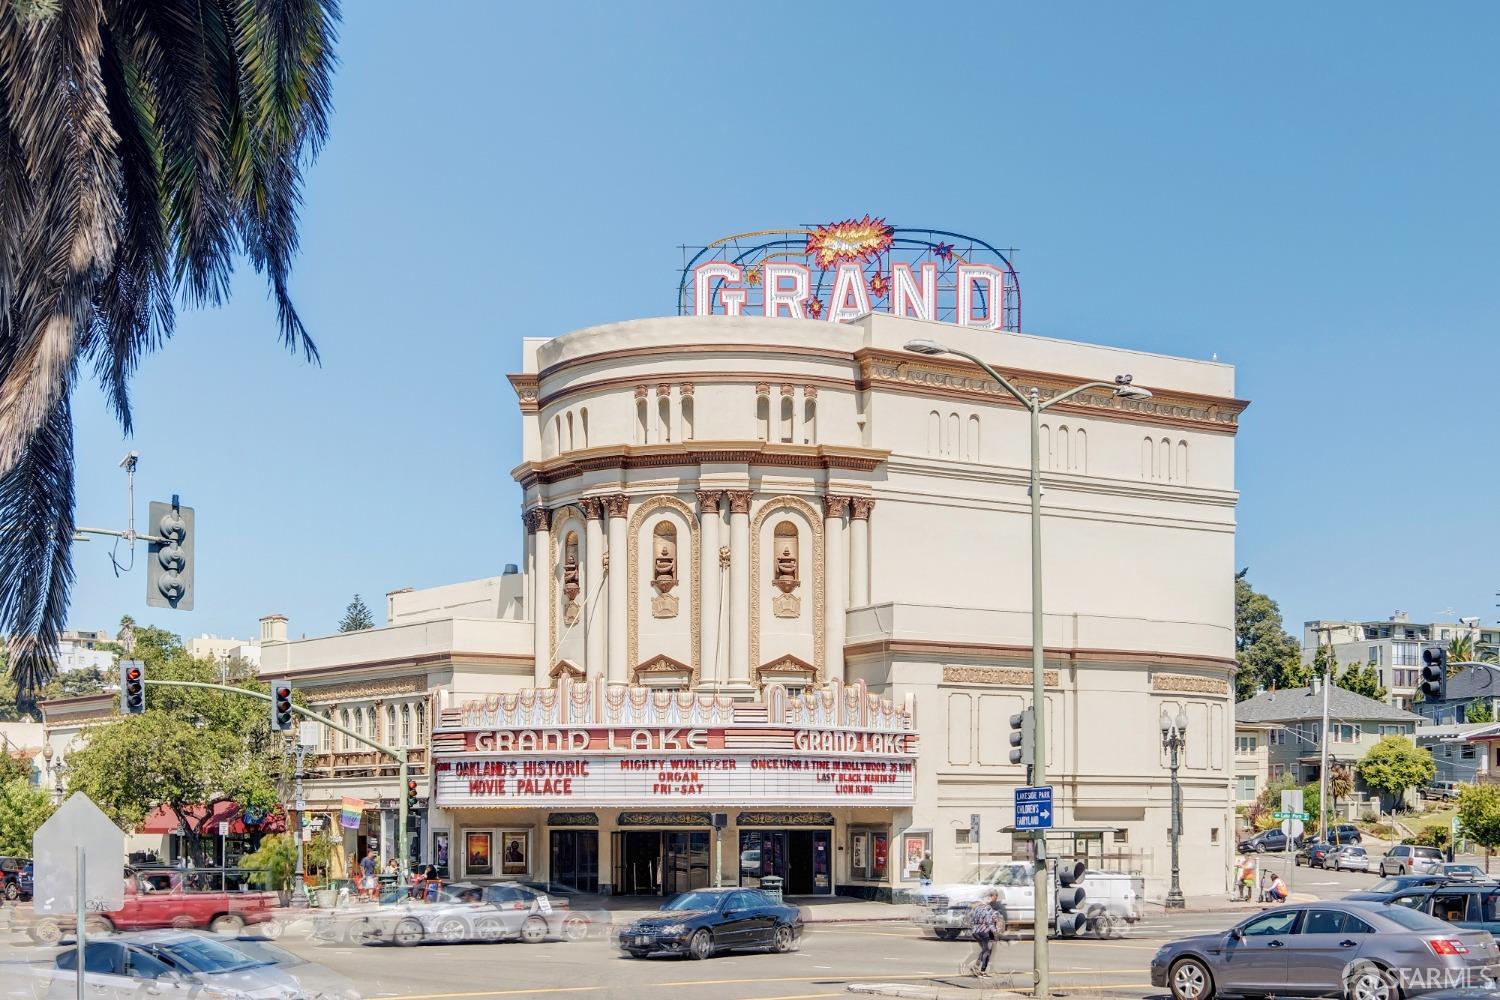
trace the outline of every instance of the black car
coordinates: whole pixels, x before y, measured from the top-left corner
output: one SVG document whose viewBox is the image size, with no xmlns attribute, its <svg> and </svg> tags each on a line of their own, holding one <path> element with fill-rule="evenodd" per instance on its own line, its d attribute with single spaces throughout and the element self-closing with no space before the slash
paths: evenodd
<svg viewBox="0 0 1500 1000">
<path fill-rule="evenodd" d="M 1310 867 L 1326 868 L 1327 856 L 1333 848 L 1332 844 L 1321 842 L 1312 842 L 1302 847 L 1294 856 L 1294 865 L 1299 866 L 1305 864 Z"/>
<path fill-rule="evenodd" d="M 791 951 L 802 934 L 803 924 L 798 908 L 778 903 L 759 890 L 742 888 L 693 890 L 676 896 L 659 911 L 641 918 L 620 929 L 619 946 L 633 958 L 642 958 L 655 953 L 678 954 L 701 960 L 717 952 L 745 948 L 757 948 L 783 952 Z"/>
<path fill-rule="evenodd" d="M 1368 889 L 1346 894 L 1343 899 L 1382 902 L 1389 902 L 1395 898 L 1417 889 L 1434 887 L 1447 881 L 1444 877 L 1436 875 L 1400 875 L 1382 878 Z"/>
<path fill-rule="evenodd" d="M 0 858 L 0 897 L 7 901 L 13 901 L 30 899 L 32 887 L 31 869 L 32 863 L 28 858 L 5 856 Z"/>
<path fill-rule="evenodd" d="M 1253 853 L 1278 852 L 1286 850 L 1288 846 L 1288 837 L 1279 829 L 1269 829 L 1239 842 L 1238 849 L 1241 853 Z"/>
</svg>

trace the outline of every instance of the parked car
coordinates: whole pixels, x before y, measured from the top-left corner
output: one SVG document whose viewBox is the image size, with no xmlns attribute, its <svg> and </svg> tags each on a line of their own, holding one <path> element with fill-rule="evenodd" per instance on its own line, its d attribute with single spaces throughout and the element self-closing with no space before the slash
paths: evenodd
<svg viewBox="0 0 1500 1000">
<path fill-rule="evenodd" d="M 1458 784 L 1450 781 L 1434 781 L 1420 791 L 1421 797 L 1441 801 L 1453 801 L 1457 799 L 1458 793 Z"/>
<path fill-rule="evenodd" d="M 803 921 L 797 908 L 778 903 L 758 889 L 728 888 L 694 890 L 677 895 L 659 911 L 641 918 L 622 928 L 619 937 L 620 947 L 635 959 L 658 953 L 677 954 L 700 960 L 720 951 L 762 947 L 780 953 L 791 951 L 801 937 Z"/>
<path fill-rule="evenodd" d="M 1493 936 L 1488 932 L 1454 927 L 1422 912 L 1373 902 L 1340 900 L 1284 905 L 1255 914 L 1228 930 L 1167 943 L 1155 953 L 1150 965 L 1152 986 L 1169 988 L 1176 1000 L 1209 1000 L 1217 994 L 1278 994 L 1291 993 L 1398 998 L 1402 984 L 1392 969 L 1399 969 L 1401 979 L 1449 981 L 1455 976 L 1479 978 L 1500 959 Z"/>
<path fill-rule="evenodd" d="M 1334 851 L 1334 846 L 1325 842 L 1313 842 L 1304 846 L 1293 855 L 1294 866 L 1306 865 L 1310 867 L 1326 867 L 1326 860 L 1330 852 Z"/>
<path fill-rule="evenodd" d="M 1461 880 L 1481 880 L 1490 878 L 1483 869 L 1476 865 L 1461 863 L 1444 863 L 1434 868 L 1433 873 L 1448 879 Z"/>
<path fill-rule="evenodd" d="M 1444 855 L 1437 848 L 1403 844 L 1395 846 L 1388 850 L 1379 862 L 1379 873 L 1383 876 L 1387 874 L 1403 875 L 1408 874 L 1425 874 L 1430 873 L 1445 861 Z"/>
<path fill-rule="evenodd" d="M 308 995 L 295 978 L 274 964 L 253 958 L 213 937 L 189 931 L 152 931 L 88 941 L 85 953 L 85 978 L 94 995 L 112 995 L 122 1000 L 148 993 L 186 1000 L 201 997 L 235 997 L 256 1000 L 289 1000 Z M 67 948 L 57 953 L 53 962 L 59 978 L 73 983 L 77 972 L 77 948 Z"/>
<path fill-rule="evenodd" d="M 32 863 L 30 859 L 10 856 L 0 856 L 0 897 L 11 902 L 29 899 L 31 895 L 31 877 Z"/>
<path fill-rule="evenodd" d="M 968 931 L 970 911 L 988 889 L 997 890 L 1001 924 L 1031 924 L 1034 911 L 1034 886 L 1032 866 L 1027 862 L 1006 862 L 976 869 L 968 882 L 926 886 L 912 892 L 911 898 L 918 906 L 912 918 L 914 925 L 933 937 L 953 941 Z M 1140 875 L 1086 870 L 1075 885 L 1083 890 L 1083 901 L 1076 911 L 1084 916 L 1081 929 L 1070 923 L 1060 929 L 1056 904 L 1058 893 L 1054 891 L 1049 897 L 1050 915 L 1054 933 L 1088 932 L 1109 938 L 1143 917 L 1144 880 Z"/>
<path fill-rule="evenodd" d="M 1346 845 L 1333 848 L 1324 859 L 1323 865 L 1325 869 L 1331 868 L 1337 871 L 1371 871 L 1372 863 L 1364 847 L 1357 845 Z"/>
<path fill-rule="evenodd" d="M 1288 837 L 1279 829 L 1269 829 L 1261 832 L 1239 842 L 1238 849 L 1240 853 L 1257 853 L 1286 851 L 1288 847 Z"/>
<path fill-rule="evenodd" d="M 1332 824 L 1323 839 L 1327 842 L 1336 846 L 1348 844 L 1362 844 L 1362 834 L 1354 824 Z"/>
<path fill-rule="evenodd" d="M 1446 880 L 1441 876 L 1430 874 L 1385 877 L 1367 889 L 1347 894 L 1342 898 L 1349 900 L 1387 902 L 1394 895 L 1410 889 L 1442 883 Z"/>
<path fill-rule="evenodd" d="M 275 893 L 250 889 L 252 879 L 244 873 L 213 870 L 154 869 L 136 870 L 124 869 L 124 897 L 121 909 L 90 915 L 86 926 L 95 932 L 144 930 L 161 928 L 208 929 L 227 937 L 239 936 L 247 927 L 269 928 L 279 901 Z M 37 944 L 50 945 L 59 942 L 72 918 L 49 915 L 33 920 L 27 931 Z"/>
</svg>

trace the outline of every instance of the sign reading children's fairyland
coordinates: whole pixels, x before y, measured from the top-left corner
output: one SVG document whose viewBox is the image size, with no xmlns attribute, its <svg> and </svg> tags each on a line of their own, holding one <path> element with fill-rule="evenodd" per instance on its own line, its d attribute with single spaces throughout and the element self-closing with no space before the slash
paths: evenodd
<svg viewBox="0 0 1500 1000">
<path fill-rule="evenodd" d="M 723 237 L 697 250 L 684 266 L 678 288 L 679 315 L 757 315 L 843 322 L 874 311 L 993 330 L 1020 330 L 1020 289 L 1010 250 L 1004 252 L 976 238 L 941 230 L 893 226 L 867 215 L 862 218 L 813 226 L 764 230 Z"/>
</svg>

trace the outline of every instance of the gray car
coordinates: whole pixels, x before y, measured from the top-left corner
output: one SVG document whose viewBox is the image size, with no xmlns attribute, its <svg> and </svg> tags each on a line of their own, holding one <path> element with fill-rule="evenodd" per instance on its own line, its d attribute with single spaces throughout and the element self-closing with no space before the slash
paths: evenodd
<svg viewBox="0 0 1500 1000">
<path fill-rule="evenodd" d="M 1485 978 L 1500 961 L 1494 939 L 1488 932 L 1458 928 L 1428 915 L 1404 908 L 1366 901 L 1323 901 L 1280 906 L 1262 911 L 1225 931 L 1165 944 L 1151 960 L 1152 985 L 1169 988 L 1176 1000 L 1209 1000 L 1217 994 L 1346 996 L 1356 1000 L 1390 1000 L 1431 989 L 1491 981 Z"/>
<path fill-rule="evenodd" d="M 1379 874 L 1383 876 L 1388 874 L 1397 875 L 1426 874 L 1433 871 L 1446 860 L 1442 852 L 1435 848 L 1415 845 L 1395 845 L 1379 861 Z"/>
</svg>

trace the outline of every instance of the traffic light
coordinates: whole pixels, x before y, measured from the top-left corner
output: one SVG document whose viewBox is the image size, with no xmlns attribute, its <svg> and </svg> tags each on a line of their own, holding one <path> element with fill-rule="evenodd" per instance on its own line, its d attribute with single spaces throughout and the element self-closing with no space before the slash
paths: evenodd
<svg viewBox="0 0 1500 1000">
<path fill-rule="evenodd" d="M 275 732 L 290 732 L 293 727 L 292 688 L 288 682 L 279 682 L 272 685 L 272 696 L 271 729 Z"/>
<path fill-rule="evenodd" d="M 147 565 L 147 604 L 154 607 L 165 607 L 180 610 L 193 610 L 194 510 L 180 505 L 176 494 L 170 503 L 153 501 L 149 506 L 149 535 L 157 540 L 150 541 Z"/>
<path fill-rule="evenodd" d="M 1083 911 L 1085 891 L 1081 884 L 1086 866 L 1082 861 L 1071 861 L 1064 859 L 1057 862 L 1056 867 L 1057 933 L 1062 936 L 1074 936 L 1084 929 L 1087 919 Z"/>
<path fill-rule="evenodd" d="M 1034 717 L 1034 708 L 1026 708 L 1023 712 L 1011 715 L 1009 741 L 1012 748 L 1009 753 L 1010 764 L 1029 764 L 1033 763 Z"/>
<path fill-rule="evenodd" d="M 406 795 L 407 793 L 407 808 L 408 814 L 414 813 L 418 807 L 418 784 L 415 778 L 407 781 Z"/>
<path fill-rule="evenodd" d="M 143 661 L 125 660 L 120 662 L 120 682 L 121 712 L 126 715 L 141 714 L 145 711 L 145 677 Z"/>
<path fill-rule="evenodd" d="M 1424 665 L 1421 672 L 1421 680 L 1419 691 L 1425 701 L 1446 700 L 1446 690 L 1448 654 L 1444 648 L 1429 648 L 1423 652 L 1422 657 Z"/>
</svg>

